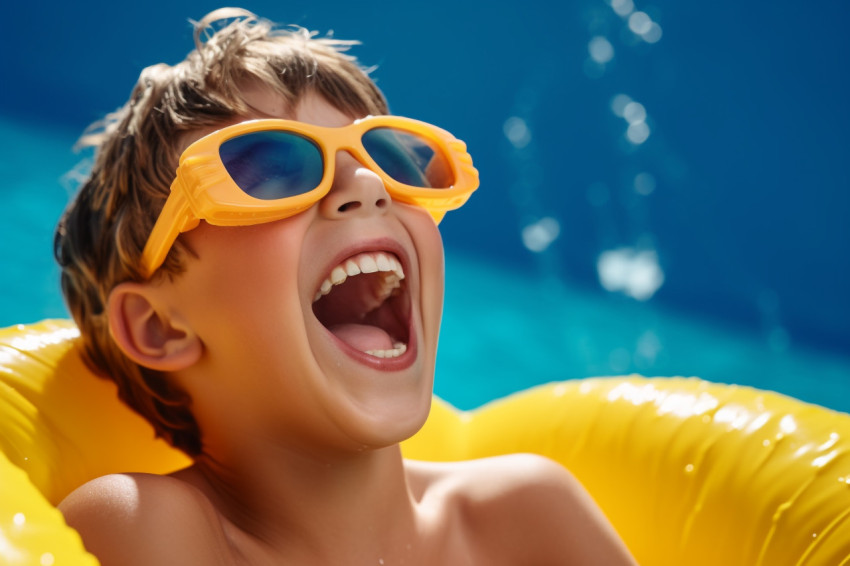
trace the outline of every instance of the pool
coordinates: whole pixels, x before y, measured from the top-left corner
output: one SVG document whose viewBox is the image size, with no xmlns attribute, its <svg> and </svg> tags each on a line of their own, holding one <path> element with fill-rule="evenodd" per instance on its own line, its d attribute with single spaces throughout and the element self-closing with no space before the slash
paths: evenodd
<svg viewBox="0 0 850 566">
<path fill-rule="evenodd" d="M 549 381 L 636 372 L 647 375 L 695 375 L 717 382 L 745 384 L 778 391 L 832 408 L 850 412 L 850 356 L 798 344 L 761 332 L 751 331 L 719 318 L 697 317 L 652 300 L 639 301 L 622 293 L 590 288 L 547 273 L 546 269 L 524 269 L 466 252 L 447 235 L 446 298 L 436 378 L 436 393 L 461 408 L 471 408 L 518 390 Z M 38 127 L 0 116 L 0 141 L 7 157 L 0 165 L 7 184 L 4 193 L 8 202 L 0 211 L 0 254 L 5 272 L 0 284 L 0 327 L 49 317 L 67 317 L 58 288 L 58 271 L 52 260 L 52 230 L 74 184 L 67 178 L 81 158 L 70 151 L 77 134 L 69 129 Z"/>
<path fill-rule="evenodd" d="M 486 401 L 535 384 L 564 379 L 632 373 L 654 376 L 698 376 L 714 382 L 741 384 L 777 391 L 830 408 L 850 412 L 850 356 L 777 340 L 766 333 L 749 331 L 723 320 L 694 317 L 652 302 L 638 302 L 619 295 L 607 295 L 560 281 L 516 275 L 509 270 L 475 258 L 459 256 L 448 251 L 447 258 L 447 293 L 437 370 L 437 392 L 461 408 L 471 408 Z M 488 285 L 477 285 L 482 281 L 494 282 Z"/>
</svg>

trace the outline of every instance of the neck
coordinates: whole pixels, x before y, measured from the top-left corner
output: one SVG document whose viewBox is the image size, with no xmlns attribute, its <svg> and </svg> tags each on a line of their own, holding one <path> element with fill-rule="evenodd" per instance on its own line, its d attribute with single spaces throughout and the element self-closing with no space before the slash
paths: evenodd
<svg viewBox="0 0 850 566">
<path fill-rule="evenodd" d="M 255 447 L 235 458 L 217 459 L 212 455 L 200 457 L 184 478 L 204 490 L 221 513 L 241 530 L 269 546 L 287 554 L 293 549 L 308 548 L 314 563 L 334 563 L 333 557 L 362 557 L 364 561 L 378 563 L 380 558 L 412 552 L 417 545 L 418 531 L 415 510 L 416 498 L 409 486 L 398 444 L 387 448 L 357 452 L 316 455 L 277 447 Z M 246 463 L 251 466 L 231 466 L 232 462 Z"/>
</svg>

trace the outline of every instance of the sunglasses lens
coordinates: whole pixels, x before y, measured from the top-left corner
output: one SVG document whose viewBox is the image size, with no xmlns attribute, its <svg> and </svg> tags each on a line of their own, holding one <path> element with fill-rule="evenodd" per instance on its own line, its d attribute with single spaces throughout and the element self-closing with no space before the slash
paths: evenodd
<svg viewBox="0 0 850 566">
<path fill-rule="evenodd" d="M 455 182 L 449 162 L 437 143 L 407 131 L 386 127 L 379 127 L 367 131 L 362 137 L 362 142 L 365 149 L 385 173 L 398 182 L 417 187 L 441 189 L 450 188 Z"/>
<path fill-rule="evenodd" d="M 283 131 L 260 131 L 246 134 L 232 138 L 221 144 L 219 154 L 226 170 L 236 184 L 247 194 L 255 198 L 265 200 L 273 200 L 300 195 L 315 189 L 321 182 L 324 171 L 324 163 L 321 150 L 311 140 L 295 133 Z"/>
</svg>

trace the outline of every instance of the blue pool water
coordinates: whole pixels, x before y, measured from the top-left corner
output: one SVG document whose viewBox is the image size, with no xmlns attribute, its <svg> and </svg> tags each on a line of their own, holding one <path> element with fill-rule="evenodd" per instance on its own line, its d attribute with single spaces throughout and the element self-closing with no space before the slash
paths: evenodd
<svg viewBox="0 0 850 566">
<path fill-rule="evenodd" d="M 850 3 L 834 2 L 803 10 L 792 0 L 773 1 L 768 8 L 735 0 L 687 4 L 673 0 L 600 0 L 503 2 L 432 0 L 427 10 L 396 0 L 375 0 L 367 5 L 340 0 L 275 2 L 255 0 L 245 6 L 268 18 L 363 41 L 355 52 L 365 64 L 378 66 L 375 75 L 394 112 L 441 124 L 468 143 L 482 178 L 482 186 L 462 212 L 450 214 L 441 226 L 447 249 L 447 290 L 436 390 L 464 409 L 545 381 L 634 372 L 650 375 L 697 375 L 713 381 L 754 385 L 850 412 L 850 171 L 845 164 L 850 153 L 850 33 Z M 212 6 L 205 2 L 151 0 L 141 13 L 131 5 L 84 0 L 51 8 L 35 19 L 28 4 L 12 3 L 5 16 L 16 23 L 1 35 L 0 157 L 4 202 L 0 209 L 0 326 L 64 315 L 51 248 L 52 230 L 73 186 L 67 175 L 81 159 L 69 150 L 85 126 L 123 103 L 143 65 L 177 61 L 192 47 L 188 18 L 200 19 Z"/>
<path fill-rule="evenodd" d="M 716 382 L 742 384 L 772 390 L 850 413 L 850 356 L 771 339 L 770 333 L 751 332 L 720 320 L 694 317 L 651 303 L 640 303 L 624 297 L 608 296 L 573 285 L 512 272 L 505 267 L 449 252 L 447 260 L 447 293 L 438 364 L 436 392 L 465 409 L 532 385 L 548 381 L 633 372 L 653 376 L 697 376 Z"/>
</svg>

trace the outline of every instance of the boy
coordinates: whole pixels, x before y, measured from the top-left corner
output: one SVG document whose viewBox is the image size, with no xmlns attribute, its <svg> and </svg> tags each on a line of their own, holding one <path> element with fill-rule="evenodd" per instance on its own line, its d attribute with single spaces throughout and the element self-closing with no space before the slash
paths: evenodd
<svg viewBox="0 0 850 566">
<path fill-rule="evenodd" d="M 129 102 L 89 141 L 98 147 L 93 171 L 59 224 L 56 245 L 66 299 L 80 329 L 90 364 L 117 382 L 122 398 L 173 444 L 193 457 L 195 464 L 168 477 L 139 474 L 104 476 L 77 489 L 59 507 L 103 565 L 318 564 L 631 564 L 629 554 L 585 492 L 560 466 L 538 457 L 516 456 L 456 464 L 403 462 L 398 444 L 421 428 L 429 411 L 443 288 L 442 249 L 436 223 L 447 210 L 460 206 L 477 186 L 477 175 L 461 142 L 434 126 L 390 116 L 382 94 L 344 50 L 348 43 L 313 38 L 304 31 L 280 31 L 244 10 L 224 9 L 209 14 L 196 26 L 196 50 L 177 66 L 145 69 Z M 201 44 L 200 35 L 222 19 L 230 21 Z"/>
</svg>

